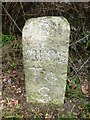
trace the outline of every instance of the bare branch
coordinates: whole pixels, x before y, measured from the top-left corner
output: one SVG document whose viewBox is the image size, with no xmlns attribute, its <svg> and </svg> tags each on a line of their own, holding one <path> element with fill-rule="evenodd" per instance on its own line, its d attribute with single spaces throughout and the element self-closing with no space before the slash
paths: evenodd
<svg viewBox="0 0 90 120">
<path fill-rule="evenodd" d="M 78 76 L 78 72 L 77 69 L 75 65 L 71 59 L 69 56 L 69 59 L 72 64 L 72 68 L 75 72 L 80 81 L 80 84 L 82 80 L 81 79 L 79 75 Z"/>
<path fill-rule="evenodd" d="M 23 12 L 25 23 L 26 21 L 25 14 L 22 3 L 21 1 L 20 4 Z"/>
<path fill-rule="evenodd" d="M 90 58 L 90 57 L 89 57 L 80 68 L 78 71 L 79 72 L 89 60 Z"/>
<path fill-rule="evenodd" d="M 75 42 L 70 44 L 69 46 L 71 46 L 78 43 L 78 42 L 82 41 L 90 35 L 86 35 L 86 36 L 79 40 Z"/>
<path fill-rule="evenodd" d="M 14 24 L 21 33 L 22 33 L 21 29 L 20 29 L 15 21 L 8 12 L 3 5 L 2 6 L 6 13 L 10 18 L 13 22 Z"/>
</svg>

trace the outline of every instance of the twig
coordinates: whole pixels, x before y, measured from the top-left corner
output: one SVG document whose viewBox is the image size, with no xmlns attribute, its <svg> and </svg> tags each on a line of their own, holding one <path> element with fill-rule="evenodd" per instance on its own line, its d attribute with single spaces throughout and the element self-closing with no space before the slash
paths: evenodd
<svg viewBox="0 0 90 120">
<path fill-rule="evenodd" d="M 75 72 L 80 81 L 81 84 L 81 79 L 79 75 L 78 76 L 78 72 L 77 69 L 75 65 L 69 56 L 69 59 L 73 66 L 72 67 L 72 68 Z"/>
<path fill-rule="evenodd" d="M 25 23 L 26 21 L 25 14 L 22 3 L 21 1 L 20 4 L 23 12 Z"/>
<path fill-rule="evenodd" d="M 2 4 L 2 6 L 3 8 L 7 14 L 14 23 L 18 30 L 22 33 L 21 29 L 19 28 L 17 24 L 8 12 Z"/>
<path fill-rule="evenodd" d="M 80 68 L 78 71 L 79 72 L 89 60 L 90 58 L 90 57 L 89 57 Z"/>
<path fill-rule="evenodd" d="M 78 43 L 79 42 L 83 40 L 88 37 L 88 35 L 79 40 L 69 45 L 70 46 L 71 46 Z"/>
</svg>

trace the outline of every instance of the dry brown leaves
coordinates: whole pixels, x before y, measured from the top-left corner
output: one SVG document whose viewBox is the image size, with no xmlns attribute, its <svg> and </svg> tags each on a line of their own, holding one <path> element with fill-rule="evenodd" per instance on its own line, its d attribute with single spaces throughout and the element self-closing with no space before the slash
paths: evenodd
<svg viewBox="0 0 90 120">
<path fill-rule="evenodd" d="M 89 85 L 87 80 L 85 80 L 82 85 L 81 87 L 83 94 L 87 97 L 89 97 Z"/>
</svg>

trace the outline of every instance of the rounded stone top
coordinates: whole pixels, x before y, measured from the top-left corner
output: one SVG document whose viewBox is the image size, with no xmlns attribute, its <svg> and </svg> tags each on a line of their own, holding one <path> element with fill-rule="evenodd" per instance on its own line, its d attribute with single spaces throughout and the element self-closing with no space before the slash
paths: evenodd
<svg viewBox="0 0 90 120">
<path fill-rule="evenodd" d="M 46 17 L 31 18 L 27 20 L 23 28 L 22 33 L 22 37 L 24 38 L 28 38 L 41 41 L 42 42 L 44 42 L 47 38 L 48 36 L 52 36 L 53 38 L 58 36 L 59 37 L 64 34 L 64 37 L 66 34 L 66 37 L 70 36 L 70 26 L 66 18 L 65 18 L 61 16 L 44 16 Z"/>
</svg>

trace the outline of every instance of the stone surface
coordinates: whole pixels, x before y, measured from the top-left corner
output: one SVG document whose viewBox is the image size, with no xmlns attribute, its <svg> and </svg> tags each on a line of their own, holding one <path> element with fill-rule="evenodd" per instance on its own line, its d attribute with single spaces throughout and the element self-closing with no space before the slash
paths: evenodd
<svg viewBox="0 0 90 120">
<path fill-rule="evenodd" d="M 44 17 L 32 18 L 26 21 L 25 25 L 22 32 L 22 36 L 23 52 L 24 66 L 25 72 L 26 92 L 27 102 L 36 103 L 47 103 L 59 105 L 63 104 L 64 100 L 65 91 L 67 74 L 68 56 L 69 39 L 70 33 L 70 28 L 69 24 L 65 18 L 61 17 L 47 16 L 49 17 Z"/>
</svg>

